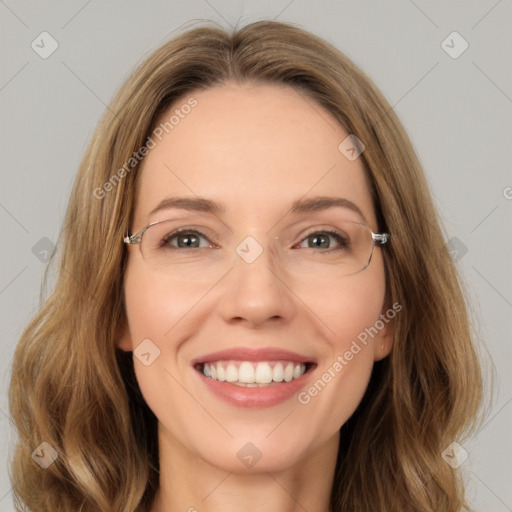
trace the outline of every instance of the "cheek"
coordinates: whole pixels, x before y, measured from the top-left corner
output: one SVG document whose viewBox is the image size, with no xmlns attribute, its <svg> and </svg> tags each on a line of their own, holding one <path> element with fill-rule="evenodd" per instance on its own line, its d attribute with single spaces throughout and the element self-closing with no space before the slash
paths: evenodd
<svg viewBox="0 0 512 512">
<path fill-rule="evenodd" d="M 308 305 L 318 318 L 326 327 L 326 337 L 331 345 L 338 351 L 345 351 L 350 345 L 351 341 L 359 337 L 363 339 L 368 328 L 373 327 L 382 311 L 385 297 L 385 280 L 382 267 L 376 263 L 373 267 L 369 267 L 361 273 L 346 277 L 324 287 L 313 294 L 309 294 Z"/>
<path fill-rule="evenodd" d="M 173 330 L 193 309 L 208 289 L 204 283 L 195 282 L 188 279 L 182 281 L 178 278 L 171 280 L 150 275 L 137 265 L 128 268 L 125 277 L 125 301 L 129 327 L 134 347 L 144 339 L 148 338 L 153 340 L 156 345 L 168 344 L 172 338 Z"/>
<path fill-rule="evenodd" d="M 189 282 L 180 284 L 174 280 L 171 287 L 168 280 L 150 276 L 139 264 L 128 265 L 125 277 L 125 303 L 130 335 L 134 352 L 134 371 L 142 394 L 148 406 L 167 427 L 178 431 L 185 428 L 180 422 L 181 415 L 172 414 L 172 410 L 184 410 L 190 406 L 190 397 L 179 383 L 180 379 L 177 357 L 178 341 L 174 342 L 175 335 L 187 320 L 187 315 L 202 295 L 204 286 L 196 285 Z M 150 353 L 148 365 L 137 354 Z M 170 397 L 172 397 L 172 409 L 170 405 Z"/>
<path fill-rule="evenodd" d="M 310 417 L 318 419 L 312 421 L 312 429 L 322 431 L 329 435 L 337 431 L 353 413 L 359 404 L 366 390 L 371 374 L 374 362 L 374 345 L 379 337 L 374 328 L 382 311 L 385 295 L 385 282 L 383 268 L 376 264 L 359 274 L 340 280 L 339 285 L 326 287 L 323 294 L 315 294 L 311 299 L 311 308 L 326 327 L 323 331 L 327 333 L 323 340 L 323 356 L 314 381 L 297 397 L 300 404 L 307 410 Z"/>
<path fill-rule="evenodd" d="M 374 364 L 374 339 L 364 330 L 372 326 L 378 318 L 382 301 L 369 297 L 363 305 L 354 299 L 346 301 L 346 307 L 340 312 L 333 311 L 332 325 L 335 331 L 324 343 L 323 357 L 315 371 L 315 377 L 297 397 L 298 402 L 303 409 L 303 414 L 309 418 L 311 433 L 320 433 L 319 442 L 324 441 L 337 432 L 356 410 L 367 388 Z M 338 299 L 345 298 L 350 299 L 350 295 L 339 295 Z"/>
</svg>

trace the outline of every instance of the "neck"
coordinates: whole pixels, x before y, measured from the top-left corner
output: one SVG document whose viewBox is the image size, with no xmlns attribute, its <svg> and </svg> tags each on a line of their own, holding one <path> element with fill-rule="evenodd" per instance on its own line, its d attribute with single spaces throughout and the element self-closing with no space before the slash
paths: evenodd
<svg viewBox="0 0 512 512">
<path fill-rule="evenodd" d="M 256 466 L 248 472 L 239 472 L 238 468 L 220 468 L 192 453 L 179 443 L 159 424 L 160 478 L 160 485 L 151 512 L 181 511 L 186 512 L 212 512 L 216 511 L 231 512 L 247 510 L 249 504 L 251 510 L 278 510 L 282 512 L 302 512 L 306 510 L 314 510 L 318 512 L 329 512 L 339 439 L 338 433 L 293 465 L 277 468 L 266 468 L 256 471 Z"/>
</svg>

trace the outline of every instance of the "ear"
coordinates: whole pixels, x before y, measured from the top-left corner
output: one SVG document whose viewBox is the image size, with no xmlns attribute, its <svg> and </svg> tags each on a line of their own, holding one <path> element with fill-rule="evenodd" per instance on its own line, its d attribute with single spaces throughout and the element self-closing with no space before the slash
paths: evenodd
<svg viewBox="0 0 512 512">
<path fill-rule="evenodd" d="M 118 348 L 124 351 L 128 352 L 133 350 L 133 342 L 128 325 L 126 319 L 124 319 L 115 343 Z"/>
<path fill-rule="evenodd" d="M 376 323 L 376 327 L 381 327 L 378 334 L 374 339 L 374 361 L 378 361 L 388 356 L 391 351 L 393 344 L 395 329 L 395 317 L 402 308 L 398 303 L 394 303 L 391 307 L 390 302 L 386 302 Z"/>
</svg>

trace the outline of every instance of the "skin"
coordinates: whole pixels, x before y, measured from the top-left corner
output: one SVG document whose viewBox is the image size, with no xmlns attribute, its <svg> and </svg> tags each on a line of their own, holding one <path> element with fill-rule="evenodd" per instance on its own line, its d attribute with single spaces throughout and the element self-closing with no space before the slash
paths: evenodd
<svg viewBox="0 0 512 512">
<path fill-rule="evenodd" d="M 211 394 L 190 361 L 215 351 L 236 347 L 278 347 L 312 357 L 318 365 L 306 389 L 349 348 L 353 340 L 387 310 L 382 249 L 376 247 L 370 266 L 355 275 L 340 277 L 335 256 L 319 256 L 319 249 L 298 246 L 312 228 L 333 228 L 341 217 L 361 222 L 361 216 L 346 208 L 337 208 L 296 216 L 286 215 L 293 201 L 304 197 L 333 196 L 349 199 L 361 209 L 371 230 L 379 232 L 373 205 L 360 158 L 350 162 L 337 148 L 348 135 L 328 112 L 290 88 L 271 85 L 229 83 L 192 94 L 199 104 L 153 148 L 143 162 L 132 226 L 132 234 L 152 222 L 179 217 L 175 228 L 192 226 L 213 237 L 222 250 L 177 256 L 173 273 L 153 270 L 142 257 L 139 245 L 130 247 L 125 279 L 127 325 L 116 342 L 122 350 L 133 351 L 142 340 L 150 339 L 161 353 L 148 367 L 134 357 L 136 376 L 145 399 L 159 421 L 160 487 L 152 512 L 172 510 L 231 511 L 246 510 L 249 502 L 253 510 L 279 510 L 285 512 L 304 510 L 328 511 L 340 428 L 355 410 L 365 392 L 374 362 L 388 355 L 392 345 L 394 322 L 389 322 L 306 406 L 299 403 L 296 396 L 276 406 L 258 409 L 236 407 Z M 169 209 L 150 216 L 149 212 L 163 199 L 170 196 L 203 197 L 225 204 L 226 212 L 218 215 Z M 236 253 L 236 246 L 250 234 L 263 247 L 263 253 L 250 265 Z M 261 458 L 251 469 L 242 464 L 236 453 L 249 441 L 261 452 Z M 172 105 L 170 113 L 187 100 Z"/>
</svg>

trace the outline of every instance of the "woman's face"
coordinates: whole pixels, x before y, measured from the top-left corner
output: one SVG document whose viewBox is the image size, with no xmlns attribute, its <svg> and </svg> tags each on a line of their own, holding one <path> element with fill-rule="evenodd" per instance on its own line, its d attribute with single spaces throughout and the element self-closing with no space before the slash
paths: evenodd
<svg viewBox="0 0 512 512">
<path fill-rule="evenodd" d="M 339 429 L 356 409 L 366 389 L 374 361 L 387 355 L 391 347 L 393 321 L 379 321 L 386 314 L 384 269 L 381 248 L 375 248 L 370 265 L 359 273 L 345 275 L 352 254 L 339 238 L 325 231 L 344 231 L 347 221 L 364 223 L 378 233 L 373 205 L 360 158 L 353 159 L 353 152 L 341 152 L 337 147 L 349 136 L 326 110 L 291 88 L 267 85 L 227 84 L 198 92 L 176 103 L 163 118 L 164 123 L 174 114 L 176 119 L 158 134 L 142 166 L 132 227 L 133 234 L 154 221 L 171 220 L 161 231 L 152 228 L 143 235 L 150 241 L 154 230 L 153 245 L 128 247 L 129 257 L 124 282 L 128 325 L 117 344 L 122 350 L 134 350 L 135 372 L 143 396 L 158 419 L 161 439 L 166 447 L 228 471 L 275 470 L 293 466 L 323 450 L 336 451 Z M 310 208 L 296 206 L 321 197 L 340 199 L 339 205 L 326 207 L 327 202 L 310 204 Z M 162 239 L 179 228 L 187 228 L 180 234 Z M 177 202 L 170 198 L 184 198 L 195 203 Z"/>
</svg>

